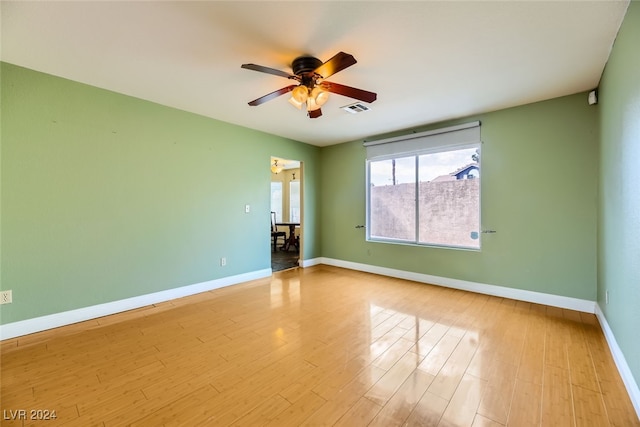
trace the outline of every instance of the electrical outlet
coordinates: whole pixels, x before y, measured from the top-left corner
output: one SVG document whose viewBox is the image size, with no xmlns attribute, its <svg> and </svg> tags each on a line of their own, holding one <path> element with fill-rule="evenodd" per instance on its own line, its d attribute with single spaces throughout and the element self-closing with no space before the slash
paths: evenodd
<svg viewBox="0 0 640 427">
<path fill-rule="evenodd" d="M 3 291 L 0 291 L 0 304 L 8 304 L 12 303 L 12 290 L 7 290 Z"/>
<path fill-rule="evenodd" d="M 226 266 L 227 261 L 226 258 L 227 257 L 223 257 L 221 258 L 220 259 L 220 266 Z"/>
</svg>

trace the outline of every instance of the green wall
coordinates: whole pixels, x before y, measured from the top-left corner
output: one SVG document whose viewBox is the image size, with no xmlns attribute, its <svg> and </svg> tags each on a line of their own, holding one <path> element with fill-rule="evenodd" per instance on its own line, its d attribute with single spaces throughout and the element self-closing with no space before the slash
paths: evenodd
<svg viewBox="0 0 640 427">
<path fill-rule="evenodd" d="M 1 68 L 2 92 L 1 140 L 2 146 L 1 289 L 13 289 L 13 304 L 2 306 L 1 319 L 3 324 L 216 279 L 270 268 L 270 155 L 304 161 L 305 171 L 305 259 L 319 256 L 316 192 L 319 148 L 229 124 L 3 63 Z M 224 256 L 229 264 L 221 268 L 218 260 Z M 251 204 L 251 213 L 244 214 L 244 204 Z"/>
<path fill-rule="evenodd" d="M 483 229 L 497 230 L 495 234 L 482 234 L 481 251 L 473 251 L 366 242 L 364 229 L 355 229 L 356 225 L 365 223 L 365 150 L 360 141 L 324 148 L 321 154 L 321 191 L 322 243 L 321 252 L 325 257 L 426 274 L 590 300 L 596 300 L 597 157 L 598 149 L 597 108 L 588 105 L 586 92 L 575 95 L 481 115 L 432 127 L 437 127 L 477 120 L 482 122 L 481 222 Z"/>
<path fill-rule="evenodd" d="M 601 128 L 600 161 L 599 246 L 598 269 L 598 303 L 604 313 L 637 383 L 640 384 L 640 276 L 640 3 L 632 1 L 620 30 L 601 81 L 599 93 L 600 124 Z M 609 305 L 605 299 L 605 291 L 609 292 Z"/>
</svg>

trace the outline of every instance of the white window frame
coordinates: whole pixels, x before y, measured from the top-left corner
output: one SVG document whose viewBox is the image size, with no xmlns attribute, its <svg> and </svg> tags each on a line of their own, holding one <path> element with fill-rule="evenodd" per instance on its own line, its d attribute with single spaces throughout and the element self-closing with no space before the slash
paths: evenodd
<svg viewBox="0 0 640 427">
<path fill-rule="evenodd" d="M 279 181 L 271 181 L 271 201 L 270 203 L 271 211 L 276 212 L 276 222 L 283 222 L 282 214 L 283 216 L 283 205 L 284 201 L 283 182 Z M 281 187 L 275 191 L 280 191 L 280 198 L 279 202 L 280 206 L 274 206 L 275 201 L 273 196 L 274 192 L 274 185 Z"/>
<path fill-rule="evenodd" d="M 300 181 L 289 181 L 289 222 L 300 222 L 301 204 L 300 190 L 301 186 Z M 294 190 L 295 186 L 298 189 Z"/>
<path fill-rule="evenodd" d="M 429 243 L 421 243 L 419 237 L 420 220 L 418 199 L 419 195 L 419 155 L 471 148 L 476 148 L 480 151 L 482 143 L 480 135 L 480 121 L 460 125 L 376 141 L 366 141 L 363 145 L 367 148 L 366 171 L 366 240 L 372 242 L 395 243 L 432 247 L 450 248 L 480 251 L 481 247 L 481 230 L 477 231 L 478 246 L 463 246 Z M 416 192 L 414 238 L 410 240 L 376 237 L 371 237 L 371 162 L 393 159 L 403 157 L 414 157 L 416 162 L 415 173 L 415 188 Z M 481 193 L 479 188 L 479 229 L 481 226 Z"/>
</svg>

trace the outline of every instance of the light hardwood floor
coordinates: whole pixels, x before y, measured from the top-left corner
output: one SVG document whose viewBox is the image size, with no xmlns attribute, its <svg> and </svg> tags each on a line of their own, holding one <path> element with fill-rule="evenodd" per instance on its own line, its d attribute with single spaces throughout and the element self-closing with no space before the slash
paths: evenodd
<svg viewBox="0 0 640 427">
<path fill-rule="evenodd" d="M 311 425 L 371 426 L 640 426 L 639 422 L 619 376 L 595 316 L 576 312 L 324 266 L 280 272 L 271 278 L 225 288 L 161 304 L 2 342 L 2 425 L 79 426 L 202 426 Z M 20 410 L 56 410 L 56 421 L 10 420 Z"/>
</svg>

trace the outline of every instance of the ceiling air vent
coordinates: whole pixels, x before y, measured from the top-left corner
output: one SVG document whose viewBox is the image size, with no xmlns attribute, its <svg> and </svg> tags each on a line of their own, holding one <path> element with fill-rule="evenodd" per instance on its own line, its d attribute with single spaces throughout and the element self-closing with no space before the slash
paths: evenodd
<svg viewBox="0 0 640 427">
<path fill-rule="evenodd" d="M 341 107 L 344 110 L 352 114 L 354 114 L 362 112 L 369 111 L 371 108 L 360 102 L 359 102 Z"/>
</svg>

